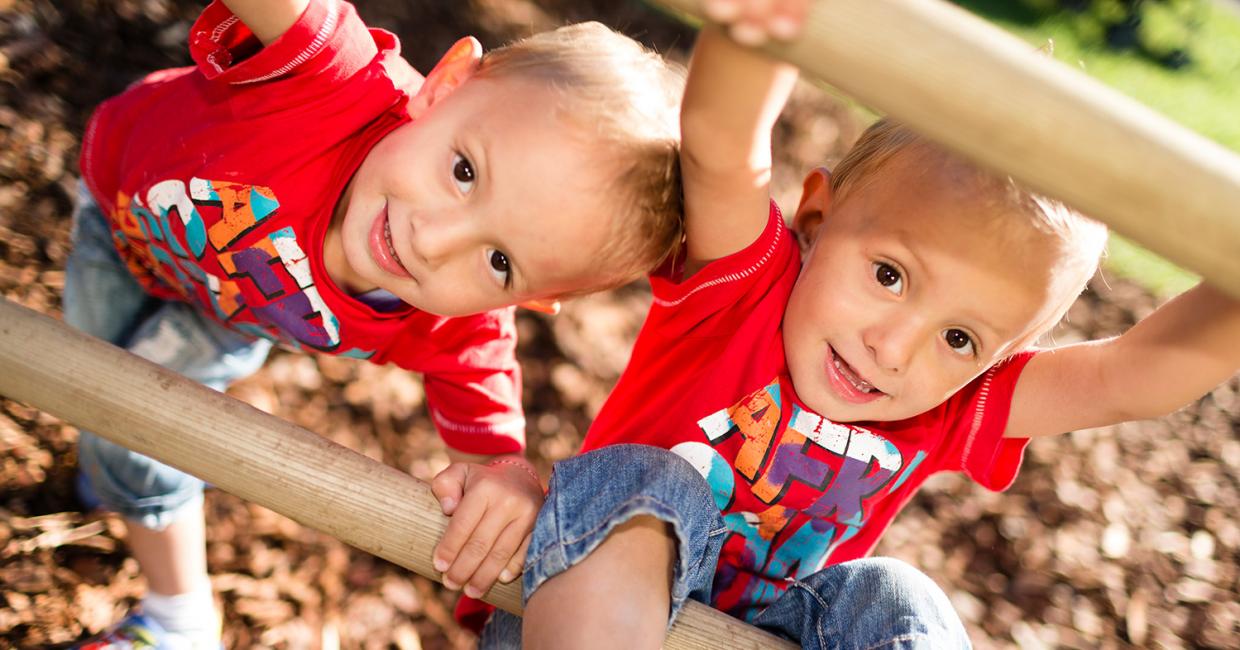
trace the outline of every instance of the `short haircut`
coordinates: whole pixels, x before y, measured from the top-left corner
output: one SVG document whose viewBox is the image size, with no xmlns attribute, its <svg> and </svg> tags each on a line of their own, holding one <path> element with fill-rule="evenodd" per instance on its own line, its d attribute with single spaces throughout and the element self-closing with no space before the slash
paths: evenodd
<svg viewBox="0 0 1240 650">
<path fill-rule="evenodd" d="M 1044 235 L 1056 258 L 1055 284 L 1061 285 L 1066 301 L 1060 307 L 1053 322 L 1045 324 L 1044 331 L 1055 324 L 1096 271 L 1106 245 L 1107 229 L 1103 224 L 1088 217 L 1063 202 L 1033 191 L 1008 175 L 984 169 L 924 137 L 898 122 L 884 117 L 867 128 L 836 167 L 831 177 L 833 201 L 843 201 L 849 193 L 863 186 L 888 162 L 898 155 L 917 155 L 922 163 L 948 169 L 950 177 L 994 203 L 994 220 L 988 225 L 999 235 L 1026 242 L 1031 230 Z M 1011 219 L 1017 214 L 1024 219 Z"/>
<path fill-rule="evenodd" d="M 605 162 L 616 166 L 612 186 L 599 188 L 619 205 L 598 266 L 616 271 L 605 273 L 604 285 L 577 292 L 585 293 L 623 284 L 651 271 L 680 245 L 683 227 L 679 164 L 679 110 L 685 82 L 685 71 L 631 39 L 596 22 L 585 22 L 536 34 L 485 54 L 476 76 L 483 78 L 515 77 L 550 84 L 565 98 L 560 108 L 564 118 L 606 148 Z"/>
</svg>

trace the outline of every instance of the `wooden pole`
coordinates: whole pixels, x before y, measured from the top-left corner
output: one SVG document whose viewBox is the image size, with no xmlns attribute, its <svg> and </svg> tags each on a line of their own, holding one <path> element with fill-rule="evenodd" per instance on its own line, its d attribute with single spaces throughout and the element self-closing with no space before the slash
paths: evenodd
<svg viewBox="0 0 1240 650">
<path fill-rule="evenodd" d="M 1034 48 L 958 8 L 939 0 L 816 0 L 802 36 L 794 43 L 767 48 L 770 53 L 797 65 L 808 76 L 830 84 L 986 166 L 1000 170 L 1109 224 L 1115 230 L 1201 276 L 1240 299 L 1240 157 L 1090 78 L 1086 74 L 1036 53 Z M 654 0 L 675 12 L 700 17 L 699 0 Z"/>
<path fill-rule="evenodd" d="M 0 393 L 196 476 L 216 486 L 434 580 L 441 579 L 431 564 L 431 551 L 447 524 L 427 484 L 281 419 L 77 331 L 48 317 L 0 298 Z M 682 612 L 665 646 L 679 649 L 792 647 L 786 642 L 694 601 Z M 498 585 L 485 596 L 487 601 L 513 613 L 521 613 L 519 584 Z"/>
</svg>

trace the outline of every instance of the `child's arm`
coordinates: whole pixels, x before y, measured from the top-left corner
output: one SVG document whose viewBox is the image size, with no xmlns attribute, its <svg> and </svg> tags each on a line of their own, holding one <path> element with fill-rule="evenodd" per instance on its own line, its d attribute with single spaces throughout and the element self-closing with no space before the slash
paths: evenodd
<svg viewBox="0 0 1240 650">
<path fill-rule="evenodd" d="M 438 474 L 432 482 L 432 491 L 451 521 L 432 555 L 435 568 L 443 574 L 443 583 L 450 589 L 464 588 L 465 595 L 479 598 L 498 580 L 508 582 L 521 573 L 533 525 L 545 497 L 538 474 L 523 456 L 514 454 L 487 457 L 451 452 L 454 463 Z"/>
<path fill-rule="evenodd" d="M 265 46 L 276 40 L 295 23 L 305 10 L 311 0 L 222 0 L 223 4 L 246 25 L 249 29 Z"/>
<path fill-rule="evenodd" d="M 1058 434 L 1079 429 L 1162 416 L 1190 403 L 1233 375 L 1240 367 L 1240 302 L 1203 283 L 1165 304 L 1121 336 L 1045 351 L 1032 359 L 1022 373 L 1016 387 L 1006 435 L 1024 437 Z"/>
<path fill-rule="evenodd" d="M 731 42 L 718 27 L 708 26 L 701 31 L 691 60 L 681 116 L 682 140 L 681 156 L 688 249 L 686 270 L 688 275 L 707 262 L 735 253 L 756 240 L 767 222 L 770 193 L 771 163 L 771 130 L 796 80 L 796 68 Z"/>
</svg>

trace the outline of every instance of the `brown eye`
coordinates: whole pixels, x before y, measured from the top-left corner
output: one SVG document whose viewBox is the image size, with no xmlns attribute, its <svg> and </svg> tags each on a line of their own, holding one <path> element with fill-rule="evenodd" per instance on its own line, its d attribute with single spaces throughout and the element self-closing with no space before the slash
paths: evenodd
<svg viewBox="0 0 1240 650">
<path fill-rule="evenodd" d="M 901 294 L 903 289 L 902 277 L 900 271 L 893 266 L 883 262 L 874 262 L 873 267 L 875 280 L 881 285 L 897 295 Z"/>
<path fill-rule="evenodd" d="M 493 250 L 490 255 L 490 264 L 493 270 L 500 272 L 507 273 L 509 270 L 509 263 L 507 257 L 501 251 Z"/>
<path fill-rule="evenodd" d="M 487 252 L 487 259 L 491 274 L 506 290 L 512 287 L 512 276 L 511 263 L 505 253 L 495 249 L 489 249 Z"/>
<path fill-rule="evenodd" d="M 974 352 L 974 345 L 971 336 L 966 332 L 962 330 L 953 328 L 945 331 L 943 335 L 946 342 L 954 351 L 962 355 L 972 355 Z"/>
<path fill-rule="evenodd" d="M 461 192 L 468 194 L 472 189 L 477 176 L 471 162 L 458 153 L 454 158 L 452 171 L 453 181 Z"/>
</svg>

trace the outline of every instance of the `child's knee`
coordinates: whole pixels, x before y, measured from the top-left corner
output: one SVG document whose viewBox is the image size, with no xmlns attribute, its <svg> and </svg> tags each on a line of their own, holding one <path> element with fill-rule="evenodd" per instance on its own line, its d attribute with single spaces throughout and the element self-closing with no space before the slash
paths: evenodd
<svg viewBox="0 0 1240 650">
<path fill-rule="evenodd" d="M 555 465 L 548 498 L 535 525 L 526 565 L 524 583 L 526 594 L 532 594 L 545 581 L 582 563 L 602 564 L 597 558 L 632 548 L 641 549 L 638 560 L 652 559 L 657 552 L 660 561 L 648 567 L 665 584 L 678 579 L 671 589 L 677 602 L 698 589 L 705 576 L 713 571 L 722 522 L 708 486 L 692 465 L 667 450 L 637 445 L 619 445 L 595 450 Z"/>
<path fill-rule="evenodd" d="M 568 627 L 574 632 L 614 639 L 618 631 L 625 630 L 627 647 L 657 647 L 673 609 L 674 572 L 677 552 L 675 535 L 670 524 L 654 516 L 637 515 L 615 526 L 595 548 L 566 570 L 546 580 L 529 597 L 526 613 L 533 626 L 525 631 L 533 635 L 534 646 L 541 647 L 541 632 L 551 627 Z M 580 646 L 579 638 L 560 639 L 570 647 Z M 634 637 L 646 638 L 647 642 L 638 642 Z"/>
<path fill-rule="evenodd" d="M 203 482 L 197 478 L 85 431 L 79 439 L 79 468 L 87 475 L 89 488 L 102 505 L 148 528 L 159 530 L 176 520 L 187 509 L 201 502 Z"/>
<path fill-rule="evenodd" d="M 874 598 L 895 597 L 902 599 L 912 598 L 917 600 L 946 598 L 940 587 L 921 571 L 904 561 L 888 557 L 870 557 L 851 561 L 829 567 L 806 578 L 801 582 L 821 594 L 834 597 L 833 592 L 846 592 L 852 594 L 865 593 Z"/>
<path fill-rule="evenodd" d="M 695 468 L 686 460 L 668 450 L 644 445 L 623 444 L 601 448 L 557 464 L 552 477 L 552 491 L 578 506 L 596 504 L 610 513 L 620 501 L 642 499 L 654 504 L 673 506 L 672 512 L 694 511 L 717 512 L 709 486 Z"/>
<path fill-rule="evenodd" d="M 660 518 L 650 515 L 637 515 L 614 528 L 594 554 L 615 559 L 609 564 L 620 569 L 626 566 L 643 565 L 649 568 L 662 570 L 670 580 L 679 544 L 672 524 Z"/>
</svg>

